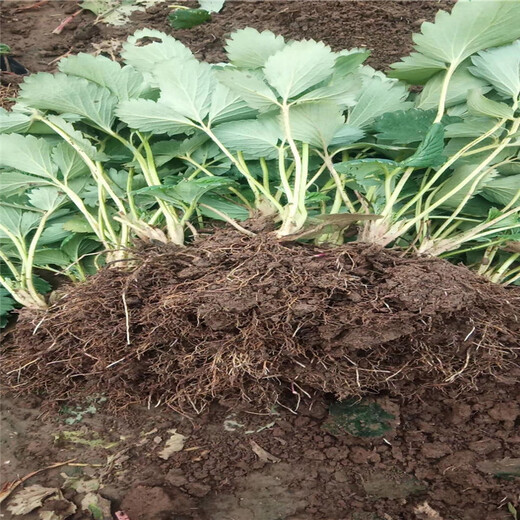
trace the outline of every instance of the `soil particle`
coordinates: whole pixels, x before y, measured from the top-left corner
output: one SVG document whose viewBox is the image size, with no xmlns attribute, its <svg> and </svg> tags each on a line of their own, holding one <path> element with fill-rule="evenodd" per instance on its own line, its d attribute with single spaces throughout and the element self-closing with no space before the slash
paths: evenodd
<svg viewBox="0 0 520 520">
<path fill-rule="evenodd" d="M 449 445 L 442 443 L 425 443 L 421 449 L 422 455 L 427 458 L 436 459 L 441 458 L 451 453 L 451 449 Z"/>
</svg>

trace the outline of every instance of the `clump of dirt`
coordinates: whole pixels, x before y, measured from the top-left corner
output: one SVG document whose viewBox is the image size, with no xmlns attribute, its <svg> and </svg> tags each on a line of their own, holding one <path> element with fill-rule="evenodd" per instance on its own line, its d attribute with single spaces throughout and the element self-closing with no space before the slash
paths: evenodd
<svg viewBox="0 0 520 520">
<path fill-rule="evenodd" d="M 18 392 L 43 392 L 53 400 L 104 392 L 113 407 L 134 402 L 165 402 L 176 410 L 201 412 L 211 400 L 258 410 L 269 410 L 277 401 L 293 408 L 313 391 L 329 392 L 341 399 L 391 387 L 394 394 L 412 394 L 431 386 L 463 388 L 472 385 L 479 374 L 492 374 L 514 363 L 520 329 L 517 311 L 520 304 L 520 291 L 489 284 L 465 268 L 438 259 L 406 257 L 401 252 L 363 244 L 350 244 L 336 248 L 320 248 L 294 243 L 281 243 L 270 232 L 247 237 L 233 230 L 221 229 L 186 248 L 144 248 L 134 252 L 137 266 L 130 270 L 113 266 L 92 277 L 87 283 L 69 288 L 67 294 L 44 315 L 25 311 L 4 350 L 1 369 L 5 384 Z"/>
</svg>

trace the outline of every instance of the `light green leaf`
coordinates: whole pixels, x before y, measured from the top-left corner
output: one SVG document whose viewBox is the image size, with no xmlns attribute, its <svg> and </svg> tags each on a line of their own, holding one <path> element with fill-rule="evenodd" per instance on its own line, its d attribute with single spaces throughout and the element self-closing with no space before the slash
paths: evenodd
<svg viewBox="0 0 520 520">
<path fill-rule="evenodd" d="M 217 79 L 226 86 L 242 98 L 250 107 L 263 111 L 271 110 L 277 103 L 277 98 L 274 92 L 265 84 L 263 80 L 251 71 L 241 71 L 230 68 L 226 68 L 216 73 Z"/>
<path fill-rule="evenodd" d="M 467 103 L 470 111 L 478 115 L 482 115 L 500 119 L 514 119 L 514 112 L 512 108 L 505 103 L 494 101 L 485 97 L 478 89 L 474 89 L 469 92 Z"/>
<path fill-rule="evenodd" d="M 341 78 L 335 83 L 325 86 L 319 87 L 308 92 L 296 100 L 293 104 L 306 102 L 323 101 L 328 101 L 336 103 L 339 107 L 346 108 L 354 105 L 361 89 L 362 83 L 360 78 L 350 74 L 347 78 Z"/>
<path fill-rule="evenodd" d="M 446 64 L 441 60 L 429 57 L 417 52 L 412 52 L 409 56 L 402 58 L 400 62 L 394 63 L 390 65 L 393 70 L 388 73 L 389 77 L 399 79 L 408 83 L 421 85 L 425 83 L 435 74 L 442 70 L 447 69 Z"/>
<path fill-rule="evenodd" d="M 435 23 L 424 22 L 421 27 L 422 34 L 414 34 L 415 49 L 419 52 L 407 58 L 400 66 L 394 65 L 394 76 L 415 81 L 418 76 L 421 83 L 436 72 L 434 62 L 439 60 L 438 71 L 450 64 L 457 65 L 473 54 L 484 49 L 509 43 L 520 37 L 520 4 L 516 1 L 470 1 L 464 0 L 456 3 L 450 14 L 444 11 L 439 11 L 436 16 Z"/>
<path fill-rule="evenodd" d="M 270 85 L 275 88 L 283 99 L 287 100 L 300 94 L 331 76 L 334 70 L 335 56 L 331 49 L 323 43 L 312 40 L 291 42 L 281 50 L 269 57 L 265 64 L 264 71 L 265 76 Z"/>
<path fill-rule="evenodd" d="M 0 106 L 0 133 L 20 133 L 24 132 L 28 130 L 32 123 L 32 118 L 28 115 L 18 112 L 8 111 Z"/>
<path fill-rule="evenodd" d="M 66 180 L 73 179 L 89 173 L 89 168 L 74 148 L 64 141 L 55 146 L 52 151 L 52 161 L 58 166 L 62 176 Z"/>
<path fill-rule="evenodd" d="M 161 102 L 155 102 L 150 100 L 138 99 L 121 102 L 116 110 L 116 112 L 119 118 L 127 124 L 130 128 L 145 132 L 151 132 L 159 134 L 165 133 L 171 135 L 175 135 L 185 133 L 194 127 L 193 123 L 170 106 Z"/>
<path fill-rule="evenodd" d="M 520 95 L 520 40 L 516 40 L 513 44 L 479 52 L 477 56 L 473 56 L 471 60 L 474 66 L 469 69 L 472 74 L 482 78 L 493 85 L 498 92 L 514 100 L 518 99 Z"/>
<path fill-rule="evenodd" d="M 353 49 L 340 51 L 335 61 L 334 72 L 335 77 L 345 77 L 353 72 L 371 55 L 370 51 L 364 48 L 355 48 Z"/>
<path fill-rule="evenodd" d="M 123 49 L 121 55 L 125 62 L 143 73 L 151 73 L 159 63 L 168 62 L 172 64 L 187 60 L 194 60 L 192 52 L 182 43 L 171 36 L 157 30 L 149 29 L 140 29 L 130 36 L 127 41 L 123 45 Z"/>
<path fill-rule="evenodd" d="M 445 136 L 449 138 L 466 137 L 478 137 L 490 130 L 492 127 L 496 125 L 496 120 L 488 117 L 481 117 L 472 116 L 464 118 L 463 121 L 447 125 L 445 129 Z M 503 130 L 497 130 L 493 136 L 497 136 Z"/>
<path fill-rule="evenodd" d="M 199 202 L 204 204 L 222 213 L 235 220 L 242 221 L 248 219 L 250 216 L 249 211 L 243 206 L 234 203 L 212 194 L 206 194 L 200 198 Z M 215 220 L 223 220 L 221 216 L 212 211 L 206 207 L 200 207 L 200 211 L 203 215 Z"/>
<path fill-rule="evenodd" d="M 118 63 L 100 55 L 94 56 L 85 53 L 81 53 L 61 60 L 58 66 L 60 71 L 69 75 L 81 77 L 108 89 L 120 100 L 125 100 L 131 98 L 139 97 L 148 87 L 141 73 L 128 65 L 123 67 Z"/>
<path fill-rule="evenodd" d="M 466 101 L 468 93 L 471 89 L 481 89 L 484 93 L 490 90 L 488 84 L 482 78 L 477 78 L 470 73 L 467 66 L 461 66 L 454 73 L 449 83 L 446 99 L 446 107 L 450 107 Z M 445 74 L 444 70 L 431 78 L 426 84 L 416 101 L 416 107 L 426 110 L 438 107 L 441 92 Z"/>
<path fill-rule="evenodd" d="M 222 124 L 214 128 L 214 133 L 224 146 L 232 151 L 241 151 L 246 159 L 251 159 L 264 158 L 267 160 L 277 157 L 278 152 L 276 147 L 281 135 L 281 129 L 277 118 L 273 117 L 264 117 L 256 120 L 239 121 Z"/>
<path fill-rule="evenodd" d="M 464 185 L 464 181 L 468 178 L 477 167 L 477 164 L 466 164 L 455 169 L 435 194 L 432 200 L 434 204 L 453 190 L 460 186 L 461 188 L 443 203 L 442 207 L 453 209 L 457 207 L 471 190 L 477 179 L 475 177 Z M 472 197 L 479 194 L 490 179 L 497 173 L 492 171 L 478 182 L 471 196 Z"/>
<path fill-rule="evenodd" d="M 405 101 L 408 96 L 408 92 L 405 86 L 393 80 L 384 79 L 376 75 L 365 80 L 361 94 L 355 106 L 350 110 L 347 121 L 350 125 L 362 128 L 367 126 L 373 122 L 375 118 L 387 112 L 407 109 L 411 106 L 410 102 Z"/>
<path fill-rule="evenodd" d="M 209 12 L 218 12 L 223 8 L 225 1 L 226 0 L 199 0 L 199 4 L 201 8 L 208 11 Z"/>
<path fill-rule="evenodd" d="M 440 165 L 444 160 L 443 149 L 444 151 L 444 126 L 440 123 L 434 123 L 431 127 L 414 154 L 399 164 L 404 167 L 408 167 L 412 166 L 418 168 L 435 167 Z"/>
<path fill-rule="evenodd" d="M 172 203 L 177 206 L 190 205 L 197 203 L 198 199 L 205 194 L 221 187 L 228 186 L 233 182 L 228 179 L 216 177 L 205 177 L 200 179 L 188 180 L 184 179 L 175 185 L 148 186 L 135 192 L 136 194 L 143 195 L 150 195 Z"/>
<path fill-rule="evenodd" d="M 44 180 L 41 178 L 29 175 L 16 171 L 0 171 L 0 185 L 2 192 L 2 197 L 8 197 L 16 193 L 19 193 L 38 186 L 48 185 L 48 181 Z"/>
<path fill-rule="evenodd" d="M 113 114 L 117 99 L 107 88 L 101 87 L 82 78 L 67 75 L 60 73 L 53 75 L 46 73 L 37 73 L 27 77 L 21 87 L 19 95 L 19 100 L 31 107 L 43 110 L 49 110 L 61 113 L 77 114 L 86 121 L 91 122 L 105 130 L 110 130 L 114 118 Z"/>
<path fill-rule="evenodd" d="M 91 159 L 95 161 L 107 161 L 108 157 L 89 141 L 81 131 L 75 129 L 73 125 L 62 117 L 48 114 L 45 118 L 58 128 L 68 135 L 68 136 L 75 145 Z"/>
<path fill-rule="evenodd" d="M 82 8 L 91 11 L 95 14 L 106 24 L 117 26 L 123 26 L 129 23 L 131 14 L 137 11 L 143 11 L 147 8 L 155 4 L 157 0 L 83 0 L 81 4 Z"/>
<path fill-rule="evenodd" d="M 65 221 L 62 226 L 64 230 L 75 233 L 92 233 L 92 228 L 85 218 L 81 215 L 74 215 L 74 216 Z"/>
<path fill-rule="evenodd" d="M 358 141 L 363 138 L 365 134 L 364 131 L 359 128 L 346 124 L 340 127 L 335 134 L 330 144 L 330 145 L 335 146 L 346 146 L 353 143 Z"/>
<path fill-rule="evenodd" d="M 249 107 L 243 99 L 235 92 L 234 92 L 222 83 L 217 83 L 213 91 L 211 98 L 211 103 L 209 113 L 209 121 L 213 124 L 227 122 L 242 119 L 247 119 L 256 117 L 257 111 Z"/>
<path fill-rule="evenodd" d="M 12 168 L 44 178 L 51 179 L 55 177 L 57 172 L 57 166 L 51 161 L 51 153 L 52 147 L 45 139 L 32 136 L 24 136 L 17 134 L 2 134 L 0 137 L 0 148 L 3 152 L 0 155 L 0 166 Z"/>
<path fill-rule="evenodd" d="M 61 195 L 57 188 L 51 187 L 41 187 L 32 190 L 28 197 L 30 204 L 36 208 L 47 212 L 55 210 L 64 200 L 64 195 Z"/>
<path fill-rule="evenodd" d="M 23 238 L 33 230 L 36 229 L 41 219 L 41 213 L 37 213 L 29 210 L 23 211 L 18 209 L 0 205 L 0 225 L 6 227 L 9 231 L 15 235 Z M 6 238 L 7 236 L 0 229 L 0 238 Z"/>
<path fill-rule="evenodd" d="M 294 139 L 304 142 L 321 149 L 326 149 L 335 135 L 344 123 L 344 118 L 339 107 L 333 103 L 322 102 L 318 103 L 307 103 L 291 107 L 289 112 L 291 133 Z"/>
<path fill-rule="evenodd" d="M 269 57 L 284 48 L 285 44 L 284 37 L 276 35 L 269 31 L 260 32 L 253 28 L 250 27 L 233 32 L 227 41 L 225 48 L 228 56 L 229 62 L 236 66 L 251 69 L 262 68 Z"/>
<path fill-rule="evenodd" d="M 212 67 L 207 63 L 191 60 L 174 63 L 165 63 L 157 65 L 153 72 L 161 91 L 160 101 L 182 115 L 193 120 L 201 122 L 208 114 L 211 101 L 211 94 L 215 84 Z"/>
<path fill-rule="evenodd" d="M 485 186 L 481 193 L 481 195 L 491 202 L 503 206 L 507 205 L 518 193 L 520 190 L 520 175 L 512 175 L 508 176 L 498 176 L 490 180 Z"/>
</svg>

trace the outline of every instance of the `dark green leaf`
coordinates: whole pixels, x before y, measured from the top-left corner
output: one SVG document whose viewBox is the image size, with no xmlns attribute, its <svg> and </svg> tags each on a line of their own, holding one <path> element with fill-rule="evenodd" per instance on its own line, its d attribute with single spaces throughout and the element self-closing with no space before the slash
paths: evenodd
<svg viewBox="0 0 520 520">
<path fill-rule="evenodd" d="M 178 29 L 188 29 L 194 27 L 210 20 L 211 20 L 211 16 L 209 12 L 203 9 L 176 9 L 175 11 L 169 14 L 168 19 L 173 28 Z"/>
<path fill-rule="evenodd" d="M 426 168 L 439 166 L 443 162 L 444 158 L 443 152 L 444 148 L 444 126 L 440 123 L 435 123 L 430 129 L 414 154 L 400 164 L 401 166 L 406 167 Z"/>
</svg>

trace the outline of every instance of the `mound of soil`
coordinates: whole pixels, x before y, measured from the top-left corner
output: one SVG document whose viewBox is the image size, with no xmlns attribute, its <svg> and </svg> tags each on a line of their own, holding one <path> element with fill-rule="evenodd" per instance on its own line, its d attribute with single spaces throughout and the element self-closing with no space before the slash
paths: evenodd
<svg viewBox="0 0 520 520">
<path fill-rule="evenodd" d="M 412 395 L 427 388 L 450 386 L 457 389 L 473 385 L 477 376 L 505 370 L 514 364 L 520 336 L 520 291 L 489 284 L 468 270 L 438 259 L 407 257 L 400 252 L 363 244 L 350 244 L 336 248 L 320 248 L 294 243 L 281 243 L 270 233 L 262 232 L 252 238 L 224 228 L 202 238 L 186 248 L 151 248 L 135 251 L 136 266 L 129 271 L 112 265 L 80 286 L 71 287 L 65 296 L 44 315 L 24 311 L 2 355 L 3 382 L 16 391 L 44 392 L 52 400 L 75 398 L 97 392 L 105 393 L 113 407 L 135 402 L 163 402 L 185 413 L 201 412 L 212 399 L 258 411 L 268 411 L 276 402 L 293 409 L 316 391 L 330 393 L 340 399 L 391 388 L 394 394 Z"/>
</svg>

